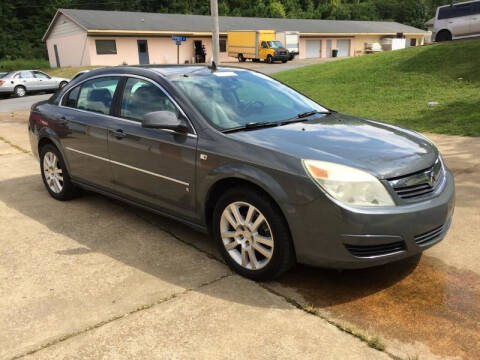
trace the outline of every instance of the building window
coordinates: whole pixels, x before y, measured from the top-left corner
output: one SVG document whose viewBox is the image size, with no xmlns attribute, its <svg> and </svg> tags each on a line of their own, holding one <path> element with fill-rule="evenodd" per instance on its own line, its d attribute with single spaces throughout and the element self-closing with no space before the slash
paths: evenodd
<svg viewBox="0 0 480 360">
<path fill-rule="evenodd" d="M 96 51 L 98 55 L 109 54 L 117 54 L 116 44 L 116 40 L 95 40 L 96 47 Z"/>
<path fill-rule="evenodd" d="M 219 42 L 219 51 L 223 53 L 226 52 L 226 39 L 220 39 Z"/>
</svg>

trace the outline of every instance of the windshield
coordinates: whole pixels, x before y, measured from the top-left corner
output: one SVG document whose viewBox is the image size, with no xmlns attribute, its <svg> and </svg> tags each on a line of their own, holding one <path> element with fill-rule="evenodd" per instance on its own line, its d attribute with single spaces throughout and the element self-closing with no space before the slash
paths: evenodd
<svg viewBox="0 0 480 360">
<path fill-rule="evenodd" d="M 268 44 L 270 48 L 282 48 L 283 46 L 281 42 L 279 41 L 268 41 Z"/>
<path fill-rule="evenodd" d="M 172 82 L 178 85 L 208 121 L 220 130 L 224 130 L 236 128 L 250 124 L 255 124 L 271 122 L 280 122 L 294 118 L 300 114 L 312 111 L 327 112 L 327 110 L 311 100 L 282 84 L 262 74 L 254 72 L 239 70 L 227 71 L 206 72 L 173 78 Z"/>
</svg>

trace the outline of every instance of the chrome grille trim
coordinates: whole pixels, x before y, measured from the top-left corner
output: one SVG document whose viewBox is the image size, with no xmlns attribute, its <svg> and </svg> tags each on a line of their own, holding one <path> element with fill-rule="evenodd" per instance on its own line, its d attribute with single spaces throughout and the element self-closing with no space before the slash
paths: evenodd
<svg viewBox="0 0 480 360">
<path fill-rule="evenodd" d="M 425 197 L 433 193 L 442 186 L 445 180 L 445 171 L 440 156 L 432 167 L 423 171 L 413 174 L 388 180 L 389 183 L 398 197 L 403 200 L 410 201 Z"/>
</svg>

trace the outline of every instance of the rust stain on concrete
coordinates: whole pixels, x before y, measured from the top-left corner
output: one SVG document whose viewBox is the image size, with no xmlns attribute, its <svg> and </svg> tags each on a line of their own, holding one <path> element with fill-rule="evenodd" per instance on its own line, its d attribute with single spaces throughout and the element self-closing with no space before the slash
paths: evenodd
<svg viewBox="0 0 480 360">
<path fill-rule="evenodd" d="M 423 256 L 375 268 L 360 270 L 339 272 L 332 270 L 315 269 L 299 266 L 282 278 L 281 284 L 296 289 L 308 303 L 318 309 L 327 311 L 335 318 L 352 324 L 356 327 L 387 339 L 397 339 L 406 343 L 423 342 L 434 353 L 445 356 L 460 356 L 466 359 L 480 359 L 480 276 L 470 271 L 464 271 L 448 266 L 434 258 Z"/>
</svg>

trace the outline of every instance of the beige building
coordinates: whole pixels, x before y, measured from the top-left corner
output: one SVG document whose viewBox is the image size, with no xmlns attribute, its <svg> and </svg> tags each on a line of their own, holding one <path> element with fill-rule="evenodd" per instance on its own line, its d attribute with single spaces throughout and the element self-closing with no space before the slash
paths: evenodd
<svg viewBox="0 0 480 360">
<path fill-rule="evenodd" d="M 182 64 L 203 61 L 202 57 L 197 57 L 198 49 L 204 49 L 206 62 L 211 58 L 211 20 L 210 16 L 87 10 L 59 9 L 50 24 L 43 38 L 46 43 L 51 67 L 68 66 L 139 64 L 174 64 L 178 62 Z M 296 31 L 300 32 L 299 58 L 330 57 L 332 49 L 338 49 L 339 56 L 355 56 L 365 54 L 365 43 L 380 42 L 383 38 L 405 37 L 407 46 L 418 46 L 424 43 L 425 31 L 416 28 L 393 22 L 350 21 L 232 17 L 220 17 L 220 51 L 221 61 L 236 61 L 226 55 L 226 35 L 228 30 L 257 30 Z M 181 36 L 185 39 L 178 48 L 171 36 Z"/>
</svg>

